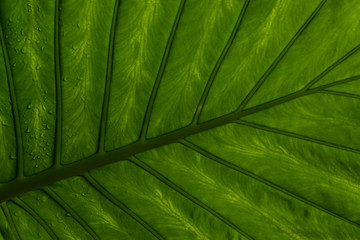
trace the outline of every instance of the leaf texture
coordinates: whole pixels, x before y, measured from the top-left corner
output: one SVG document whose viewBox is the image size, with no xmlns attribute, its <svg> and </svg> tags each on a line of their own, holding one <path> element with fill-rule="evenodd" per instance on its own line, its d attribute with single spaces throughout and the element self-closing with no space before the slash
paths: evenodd
<svg viewBox="0 0 360 240">
<path fill-rule="evenodd" d="M 344 1 L 332 0 L 301 1 L 229 0 L 208 1 L 202 0 L 148 0 L 142 1 L 120 0 L 56 0 L 52 1 L 30 0 L 3 0 L 0 4 L 0 239 L 145 239 L 315 239 L 360 239 L 359 175 L 360 167 L 360 89 L 359 3 L 355 0 Z"/>
</svg>

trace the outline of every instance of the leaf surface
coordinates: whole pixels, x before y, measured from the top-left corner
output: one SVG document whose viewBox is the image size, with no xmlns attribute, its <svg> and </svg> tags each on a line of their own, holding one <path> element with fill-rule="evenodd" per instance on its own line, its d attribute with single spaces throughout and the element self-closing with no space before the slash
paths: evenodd
<svg viewBox="0 0 360 240">
<path fill-rule="evenodd" d="M 360 167 L 360 114 L 358 110 L 360 102 L 359 4 L 355 0 L 345 1 L 330 0 L 304 1 L 229 0 L 209 1 L 187 0 L 120 1 L 80 0 L 30 1 L 6 0 L 0 2 L 0 239 L 360 239 L 359 175 Z"/>
</svg>

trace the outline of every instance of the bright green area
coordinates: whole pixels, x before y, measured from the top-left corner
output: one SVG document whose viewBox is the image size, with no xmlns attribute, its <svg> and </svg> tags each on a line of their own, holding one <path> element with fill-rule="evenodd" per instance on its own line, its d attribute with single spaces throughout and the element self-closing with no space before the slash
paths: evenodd
<svg viewBox="0 0 360 240">
<path fill-rule="evenodd" d="M 114 0 L 108 1 L 93 1 L 83 0 L 79 1 L 67 0 L 60 0 L 60 24 L 59 28 L 60 40 L 60 65 L 63 106 L 62 121 L 63 136 L 62 147 L 62 162 L 67 163 L 75 161 L 97 152 L 102 103 L 104 92 L 104 80 L 106 76 L 107 61 L 112 14 L 114 7 Z M 53 26 L 54 21 L 51 22 Z"/>
<path fill-rule="evenodd" d="M 55 109 L 55 90 L 54 86 L 55 78 L 54 73 L 55 69 L 54 56 L 54 30 L 53 26 L 55 5 L 53 1 L 45 1 L 37 0 L 29 2 L 18 0 L 13 1 L 1 1 L 0 6 L 1 12 L 0 16 L 2 29 L 5 40 L 12 75 L 15 88 L 20 121 L 20 128 L 24 153 L 24 175 L 31 175 L 46 169 L 52 165 L 52 157 L 54 153 L 55 117 L 54 113 Z M 11 112 L 10 108 L 7 112 Z"/>
<path fill-rule="evenodd" d="M 355 0 L 278 1 L 258 0 L 113 0 L 109 1 L 93 0 L 1 0 L 0 8 L 0 240 L 76 239 L 135 239 L 213 240 L 360 239 L 360 76 L 359 3 Z"/>
</svg>

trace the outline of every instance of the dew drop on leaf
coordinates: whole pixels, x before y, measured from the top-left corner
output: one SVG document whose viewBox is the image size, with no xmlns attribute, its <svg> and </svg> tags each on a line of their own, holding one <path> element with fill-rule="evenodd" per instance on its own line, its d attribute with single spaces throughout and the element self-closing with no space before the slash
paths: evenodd
<svg viewBox="0 0 360 240">
<path fill-rule="evenodd" d="M 9 157 L 11 160 L 16 160 L 16 154 L 15 153 L 11 153 Z"/>
<path fill-rule="evenodd" d="M 33 105 L 33 103 L 32 105 L 31 103 L 27 105 L 27 109 L 32 109 Z"/>
<path fill-rule="evenodd" d="M 72 217 L 73 216 L 69 213 L 65 213 L 67 214 L 64 216 L 68 217 Z"/>
</svg>

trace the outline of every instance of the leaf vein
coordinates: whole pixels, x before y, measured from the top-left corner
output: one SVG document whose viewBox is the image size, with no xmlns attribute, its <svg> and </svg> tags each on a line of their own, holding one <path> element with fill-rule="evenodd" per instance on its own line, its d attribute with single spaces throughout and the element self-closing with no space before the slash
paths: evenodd
<svg viewBox="0 0 360 240">
<path fill-rule="evenodd" d="M 43 228 L 49 235 L 52 239 L 58 239 L 53 231 L 39 215 L 26 204 L 23 201 L 16 197 L 10 200 L 12 201 L 27 212 L 30 216 L 32 216 L 35 221 L 41 226 L 43 227 Z"/>
<path fill-rule="evenodd" d="M 91 235 L 94 239 L 98 240 L 100 239 L 91 227 L 74 211 L 71 207 L 67 205 L 67 203 L 53 192 L 50 188 L 46 186 L 42 190 L 59 205 L 67 212 L 71 214 L 71 215 L 80 225 L 83 229 Z"/>
<path fill-rule="evenodd" d="M 312 87 L 314 85 L 320 80 L 327 74 L 332 70 L 343 62 L 351 56 L 360 49 L 360 44 L 358 45 L 348 52 L 343 56 L 337 60 L 331 65 L 327 68 L 315 78 L 307 84 L 304 88 L 304 89 L 308 89 Z"/>
<path fill-rule="evenodd" d="M 360 99 L 360 95 L 344 92 L 337 91 L 327 90 L 321 90 L 317 92 L 319 93 L 333 95 L 335 95 L 347 97 Z"/>
<path fill-rule="evenodd" d="M 312 21 L 319 12 L 322 7 L 326 2 L 328 0 L 322 0 L 315 10 L 296 33 L 277 57 L 274 61 L 257 82 L 242 102 L 236 111 L 242 111 L 247 104 L 255 94 L 268 77 L 273 71 L 281 61 L 286 54 L 294 43 L 300 37 L 303 32 Z"/>
<path fill-rule="evenodd" d="M 23 157 L 23 141 L 21 131 L 20 119 L 19 114 L 18 106 L 16 98 L 15 88 L 11 70 L 10 66 L 10 62 L 8 54 L 1 24 L 0 25 L 0 40 L 3 52 L 6 70 L 8 81 L 9 93 L 11 101 L 12 108 L 12 112 L 14 123 L 16 141 L 17 149 L 17 174 L 16 178 L 18 179 L 22 179 L 24 173 L 23 168 L 24 162 Z"/>
<path fill-rule="evenodd" d="M 15 226 L 12 218 L 8 208 L 6 204 L 6 202 L 2 202 L 1 204 L 0 202 L 0 205 L 2 209 L 9 224 L 11 230 L 17 240 L 20 240 L 20 237 L 17 230 Z"/>
<path fill-rule="evenodd" d="M 235 38 L 246 12 L 248 6 L 250 2 L 250 0 L 246 0 L 241 10 L 232 32 L 223 50 L 212 71 L 199 102 L 191 124 L 196 125 L 198 124 L 198 121 L 201 114 L 201 111 L 208 95 L 210 91 L 211 87 L 218 72 L 229 50 Z"/>
<path fill-rule="evenodd" d="M 61 79 L 60 52 L 60 48 L 59 25 L 59 0 L 56 0 L 55 5 L 55 26 L 54 35 L 55 43 L 54 41 L 55 49 L 54 55 L 55 57 L 55 78 L 56 100 L 56 115 L 55 144 L 55 158 L 54 167 L 59 167 L 61 162 L 61 158 L 62 136 L 62 92 Z"/>
<path fill-rule="evenodd" d="M 102 110 L 100 124 L 99 138 L 98 147 L 98 151 L 99 153 L 103 153 L 104 151 L 106 128 L 107 121 L 109 108 L 110 94 L 111 81 L 113 64 L 114 49 L 114 45 L 116 26 L 117 19 L 119 6 L 119 1 L 121 0 L 116 0 L 114 8 L 113 16 L 110 35 L 108 53 L 108 57 L 106 75 L 104 94 Z"/>
<path fill-rule="evenodd" d="M 253 128 L 262 130 L 278 134 L 285 136 L 294 138 L 302 140 L 309 142 L 318 144 L 347 151 L 355 153 L 360 154 L 360 150 L 340 145 L 334 143 L 328 142 L 318 139 L 313 138 L 299 134 L 286 131 L 270 127 L 255 123 L 242 120 L 236 120 L 235 123 L 242 125 L 248 126 Z"/>
<path fill-rule="evenodd" d="M 140 135 L 139 140 L 145 140 L 149 125 L 151 116 L 152 109 L 153 109 L 156 97 L 165 68 L 167 64 L 169 53 L 170 55 L 171 48 L 180 20 L 185 4 L 186 0 L 182 0 L 179 7 L 169 38 L 167 43 L 157 76 L 151 93 L 145 114 L 143 124 L 142 126 Z"/>
<path fill-rule="evenodd" d="M 147 172 L 162 182 L 166 185 L 174 190 L 180 194 L 205 210 L 233 229 L 239 233 L 243 236 L 248 239 L 254 239 L 246 233 L 233 223 L 225 217 L 220 214 L 192 195 L 168 179 L 160 173 L 155 170 L 139 159 L 135 157 L 130 157 L 130 161 L 134 164 Z"/>
<path fill-rule="evenodd" d="M 122 160 L 124 160 L 138 153 L 168 144 L 176 142 L 188 136 L 213 128 L 233 122 L 242 117 L 250 115 L 255 113 L 307 95 L 316 93 L 321 90 L 350 82 L 360 79 L 360 75 L 359 75 L 341 80 L 304 91 L 305 90 L 298 91 L 263 104 L 258 105 L 240 112 L 233 112 L 228 114 L 202 123 L 196 126 L 191 125 L 143 142 L 136 142 L 103 154 L 96 154 L 70 164 L 64 165 L 57 169 L 50 169 L 24 179 L 16 179 L 6 184 L 0 184 L 0 202 L 7 200 L 21 193 L 48 185 L 56 181 L 69 177 L 81 174 L 91 169 Z"/>
<path fill-rule="evenodd" d="M 225 160 L 216 156 L 209 152 L 203 149 L 187 140 L 181 140 L 180 143 L 198 153 L 220 164 L 230 168 L 264 184 L 290 197 L 302 202 L 323 212 L 333 216 L 343 221 L 353 225 L 357 227 L 360 227 L 359 223 L 352 221 L 342 216 L 323 207 L 315 203 L 289 191 L 276 184 L 261 177 L 243 168 Z"/>
<path fill-rule="evenodd" d="M 131 210 L 124 204 L 117 199 L 107 190 L 102 186 L 87 172 L 83 174 L 83 176 L 94 188 L 111 202 L 121 209 L 121 210 L 127 214 L 143 227 L 159 240 L 165 240 L 160 234 L 147 223 L 140 217 Z"/>
</svg>

